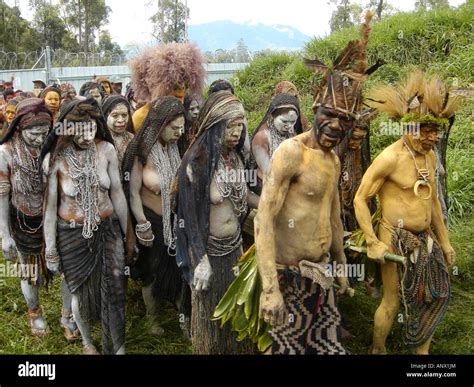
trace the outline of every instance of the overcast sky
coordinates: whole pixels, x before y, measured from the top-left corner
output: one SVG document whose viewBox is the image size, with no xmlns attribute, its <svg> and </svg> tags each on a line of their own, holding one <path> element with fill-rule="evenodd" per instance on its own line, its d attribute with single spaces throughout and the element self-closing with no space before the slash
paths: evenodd
<svg viewBox="0 0 474 387">
<path fill-rule="evenodd" d="M 328 5 L 328 0 L 188 0 L 188 6 L 190 10 L 189 24 L 200 24 L 218 20 L 228 20 L 239 22 L 261 23 L 269 25 L 280 24 L 291 26 L 310 36 L 323 36 L 329 33 L 329 21 L 335 5 Z M 149 18 L 156 8 L 147 6 L 150 2 L 156 4 L 157 0 L 105 0 L 111 8 L 110 23 L 105 27 L 111 32 L 113 39 L 123 46 L 132 43 L 144 44 L 150 41 L 152 28 Z M 415 0 L 389 0 L 389 3 L 402 10 L 410 10 L 414 9 Z M 21 10 L 23 15 L 30 19 L 32 11 L 28 7 L 28 0 L 19 0 Z M 455 6 L 465 2 L 465 0 L 449 0 L 450 5 Z M 14 5 L 15 0 L 5 0 L 10 5 Z M 366 4 L 369 0 L 360 0 L 359 3 Z M 54 4 L 58 0 L 52 0 Z"/>
</svg>

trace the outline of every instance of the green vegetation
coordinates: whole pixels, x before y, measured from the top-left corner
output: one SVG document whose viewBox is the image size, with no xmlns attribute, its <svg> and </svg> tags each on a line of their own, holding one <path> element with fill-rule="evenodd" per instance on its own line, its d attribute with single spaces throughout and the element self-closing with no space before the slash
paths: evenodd
<svg viewBox="0 0 474 387">
<path fill-rule="evenodd" d="M 26 310 L 26 305 L 21 292 L 19 278 L 8 278 L 4 283 L 0 283 L 0 354 L 63 354 L 72 355 L 81 354 L 83 345 L 79 342 L 69 343 L 65 340 L 59 323 L 61 308 L 60 280 L 56 277 L 48 292 L 42 290 L 40 296 L 43 310 L 50 329 L 50 334 L 44 338 L 36 338 L 31 336 L 27 325 Z M 178 322 L 177 313 L 169 304 L 163 303 L 161 307 L 162 313 L 160 321 L 166 333 L 161 337 L 155 337 L 149 334 L 149 326 L 143 302 L 141 296 L 141 289 L 138 284 L 130 281 L 127 294 L 126 317 L 126 348 L 128 354 L 177 355 L 191 354 L 190 343 L 182 334 Z M 101 341 L 100 325 L 98 322 L 93 329 L 93 339 L 99 350 Z"/>
</svg>

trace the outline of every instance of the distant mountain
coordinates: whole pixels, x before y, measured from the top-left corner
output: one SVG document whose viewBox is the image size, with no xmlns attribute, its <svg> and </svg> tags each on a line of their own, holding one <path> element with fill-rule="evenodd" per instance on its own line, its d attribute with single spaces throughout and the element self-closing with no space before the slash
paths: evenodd
<svg viewBox="0 0 474 387">
<path fill-rule="evenodd" d="M 236 48 L 238 40 L 242 38 L 251 52 L 268 49 L 277 50 L 293 50 L 302 49 L 310 37 L 304 34 L 292 27 L 281 25 L 270 26 L 261 24 L 241 24 L 230 21 L 218 21 L 214 22 L 189 26 L 189 37 L 191 41 L 196 42 L 202 51 L 214 51 L 218 49 L 230 50 Z"/>
</svg>

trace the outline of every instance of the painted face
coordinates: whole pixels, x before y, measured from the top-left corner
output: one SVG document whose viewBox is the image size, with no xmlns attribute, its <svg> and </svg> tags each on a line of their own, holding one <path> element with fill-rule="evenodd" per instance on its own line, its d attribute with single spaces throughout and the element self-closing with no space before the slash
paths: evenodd
<svg viewBox="0 0 474 387">
<path fill-rule="evenodd" d="M 352 128 L 354 121 L 344 114 L 328 108 L 323 107 L 319 107 L 316 116 L 316 127 L 318 131 L 317 139 L 323 149 L 330 150 L 339 144 L 344 137 L 346 132 Z"/>
<path fill-rule="evenodd" d="M 16 113 L 16 106 L 8 105 L 5 110 L 5 116 L 8 124 L 9 124 L 14 120 Z"/>
<path fill-rule="evenodd" d="M 281 134 L 294 133 L 294 128 L 298 118 L 298 114 L 295 110 L 287 109 L 282 109 L 276 111 L 274 116 L 273 123 L 276 130 Z"/>
<path fill-rule="evenodd" d="M 178 88 L 173 91 L 172 96 L 173 96 L 179 99 L 183 104 L 185 96 L 186 92 L 186 89 L 184 88 Z"/>
<path fill-rule="evenodd" d="M 106 95 L 110 95 L 111 91 L 110 84 L 107 82 L 102 82 L 101 84 L 103 87 Z"/>
<path fill-rule="evenodd" d="M 122 87 L 123 89 L 122 83 L 115 83 L 111 85 L 113 86 L 112 87 L 114 91 L 118 94 L 122 94 Z"/>
<path fill-rule="evenodd" d="M 355 127 L 353 131 L 352 136 L 350 140 L 348 145 L 349 149 L 354 150 L 358 150 L 361 148 L 363 140 L 364 140 L 367 134 L 367 129 L 358 127 Z"/>
<path fill-rule="evenodd" d="M 5 101 L 8 102 L 15 97 L 13 94 L 10 94 L 5 97 Z"/>
<path fill-rule="evenodd" d="M 199 103 L 195 100 L 193 100 L 190 105 L 187 112 L 187 117 L 189 121 L 193 122 L 198 118 L 200 110 Z"/>
<path fill-rule="evenodd" d="M 40 95 L 43 89 L 40 85 L 34 85 L 34 87 L 32 91 L 32 92 L 37 98 Z"/>
<path fill-rule="evenodd" d="M 46 126 L 40 126 L 28 129 L 24 129 L 20 132 L 23 139 L 28 146 L 32 148 L 41 148 L 48 134 L 49 130 L 49 126 L 45 125 Z"/>
<path fill-rule="evenodd" d="M 234 149 L 239 143 L 244 127 L 244 118 L 236 118 L 228 123 L 227 127 L 224 133 L 223 145 L 230 150 Z"/>
<path fill-rule="evenodd" d="M 76 145 L 81 149 L 86 149 L 94 142 L 97 131 L 97 125 L 94 119 L 89 121 L 85 122 L 76 123 L 76 134 L 73 140 Z"/>
<path fill-rule="evenodd" d="M 62 94 L 62 99 L 66 99 L 66 98 L 70 99 L 74 99 L 75 98 L 77 94 L 75 90 L 76 89 L 71 88 L 70 89 L 64 90 Z"/>
<path fill-rule="evenodd" d="M 99 104 L 100 105 L 102 101 L 102 97 L 98 89 L 96 88 L 89 90 L 88 96 L 92 96 Z"/>
<path fill-rule="evenodd" d="M 126 131 L 129 120 L 130 119 L 127 107 L 125 104 L 117 104 L 110 113 L 107 118 L 107 124 L 110 131 L 117 133 L 122 133 Z"/>
<path fill-rule="evenodd" d="M 60 106 L 60 97 L 56 92 L 52 91 L 49 91 L 45 96 L 45 103 L 47 106 L 49 111 L 53 113 L 55 113 L 59 110 Z"/>
<path fill-rule="evenodd" d="M 415 136 L 412 134 L 407 134 L 406 136 L 411 145 L 416 152 L 424 155 L 429 153 L 437 142 L 441 133 L 436 127 L 430 126 L 421 126 L 419 136 Z"/>
<path fill-rule="evenodd" d="M 162 131 L 161 135 L 161 139 L 166 143 L 174 143 L 178 141 L 184 132 L 185 120 L 184 116 L 179 116 L 169 123 Z"/>
</svg>

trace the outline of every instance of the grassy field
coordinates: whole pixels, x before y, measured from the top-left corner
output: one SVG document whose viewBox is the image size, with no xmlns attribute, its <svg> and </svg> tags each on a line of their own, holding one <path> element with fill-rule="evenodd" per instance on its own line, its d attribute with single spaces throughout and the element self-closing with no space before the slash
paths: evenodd
<svg viewBox="0 0 474 387">
<path fill-rule="evenodd" d="M 81 343 L 70 344 L 65 341 L 58 323 L 61 305 L 59 283 L 57 279 L 48 293 L 42 292 L 41 297 L 45 315 L 49 323 L 51 331 L 47 337 L 42 339 L 31 337 L 26 322 L 25 303 L 22 296 L 18 279 L 9 278 L 0 287 L 0 354 L 81 354 Z M 474 250 L 474 214 L 471 213 L 451 230 L 451 238 L 458 255 L 458 264 L 459 272 L 457 276 L 452 275 L 453 297 L 447 315 L 437 331 L 432 347 L 432 354 L 474 354 L 474 261 L 472 257 Z M 165 336 L 157 338 L 148 334 L 148 324 L 139 286 L 135 283 L 130 282 L 127 302 L 126 347 L 129 354 L 171 355 L 178 354 L 191 354 L 190 342 L 182 336 L 177 320 L 176 313 L 170 305 L 164 304 L 161 322 L 165 330 Z M 371 344 L 374 311 L 379 301 L 368 296 L 363 286 L 359 286 L 353 299 L 345 297 L 340 300 L 340 308 L 344 318 L 344 326 L 354 336 L 344 344 L 354 354 L 366 354 Z M 399 328 L 396 323 L 387 343 L 389 353 L 409 353 L 404 349 Z M 100 348 L 100 330 L 95 326 L 94 333 L 94 341 Z"/>
<path fill-rule="evenodd" d="M 80 342 L 68 343 L 64 338 L 59 323 L 61 308 L 60 282 L 57 278 L 47 294 L 44 290 L 41 294 L 42 307 L 50 328 L 50 334 L 44 338 L 34 338 L 29 333 L 26 317 L 26 305 L 22 295 L 18 279 L 9 278 L 0 288 L 0 354 L 59 354 L 70 355 L 81 354 L 82 346 Z M 136 283 L 130 282 L 127 295 L 126 316 L 126 349 L 129 354 L 169 355 L 174 354 L 191 354 L 191 349 L 189 341 L 183 337 L 177 319 L 177 314 L 169 304 L 162 305 L 162 314 L 161 323 L 166 332 L 163 337 L 158 338 L 148 334 L 148 322 L 145 315 L 145 309 L 141 297 L 141 289 Z M 99 350 L 101 338 L 99 324 L 93 328 L 93 339 Z"/>
</svg>

